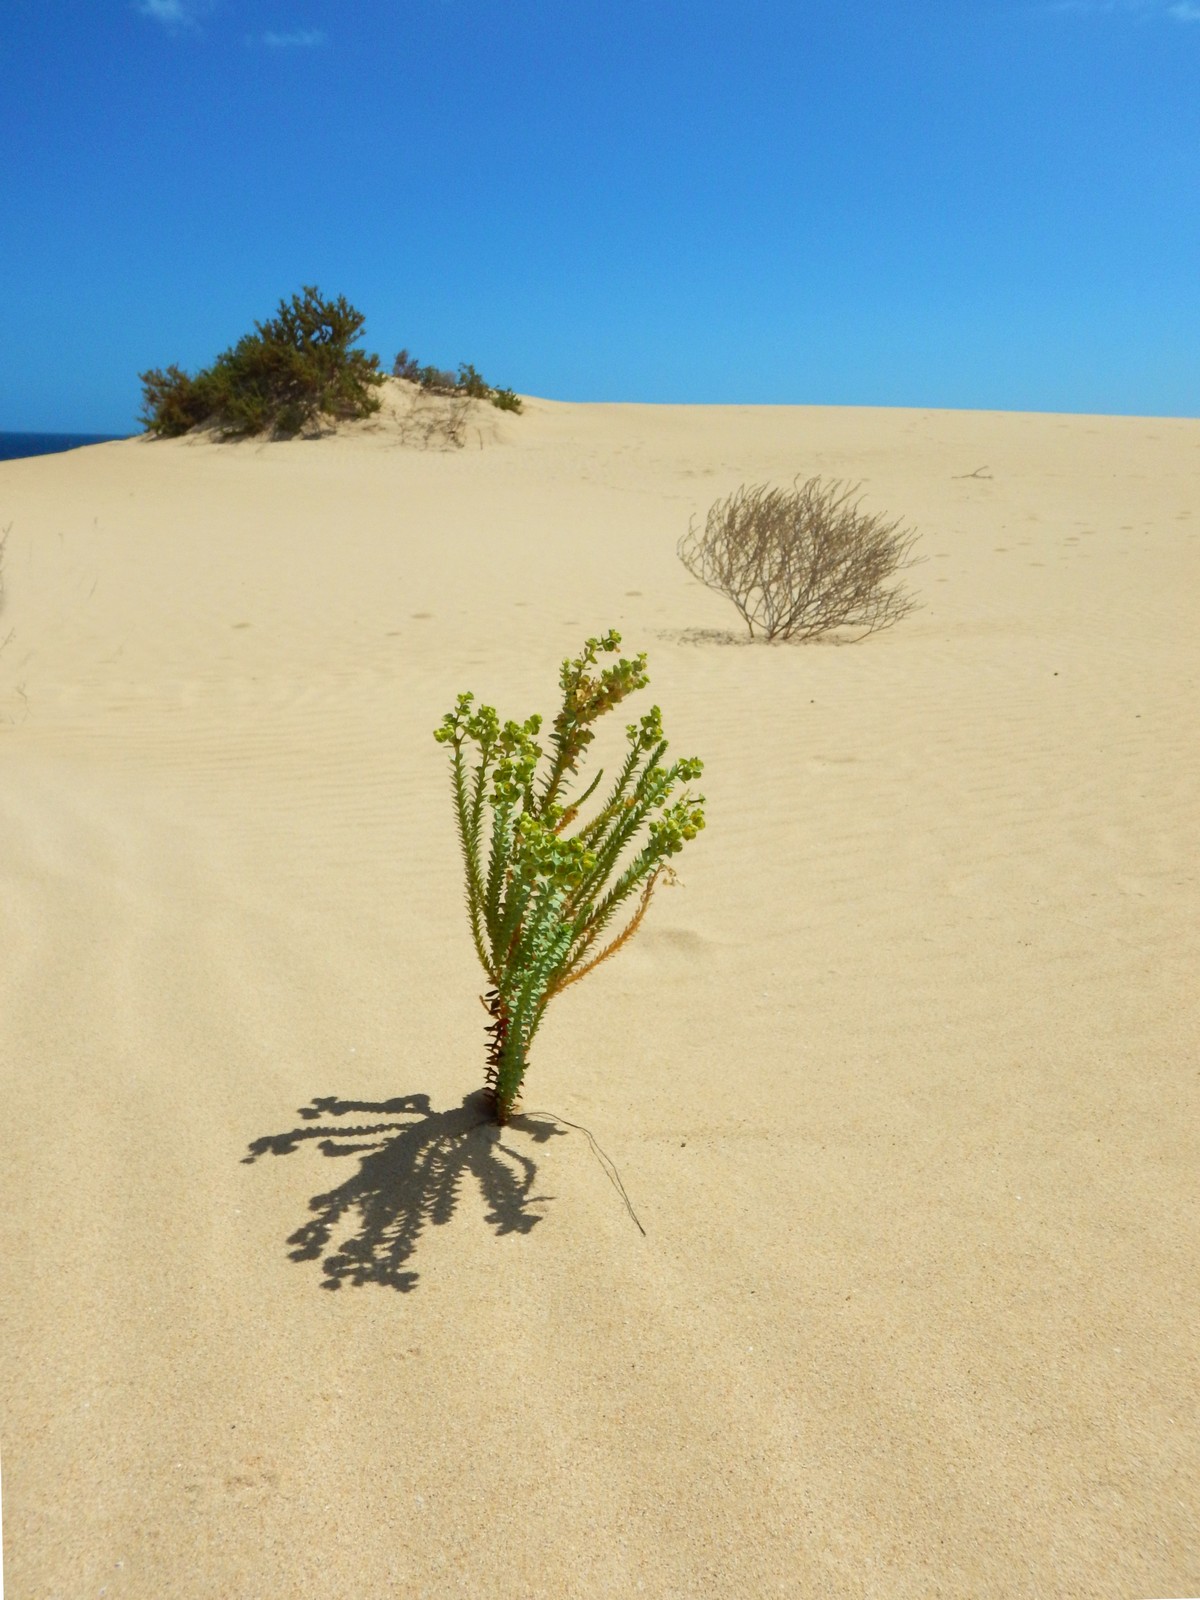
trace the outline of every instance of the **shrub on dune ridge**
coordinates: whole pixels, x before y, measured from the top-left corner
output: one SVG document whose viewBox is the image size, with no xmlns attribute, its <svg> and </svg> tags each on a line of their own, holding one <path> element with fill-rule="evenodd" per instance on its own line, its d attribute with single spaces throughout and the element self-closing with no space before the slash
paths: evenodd
<svg viewBox="0 0 1200 1600">
<path fill-rule="evenodd" d="M 174 437 L 184 434 L 211 416 L 212 406 L 205 388 L 205 373 L 193 378 L 173 363 L 164 369 L 152 369 L 140 375 L 143 388 L 143 400 L 138 419 L 147 430 L 161 437 Z"/>
<path fill-rule="evenodd" d="M 377 391 L 384 381 L 377 356 L 356 347 L 366 318 L 344 299 L 326 300 L 315 286 L 305 286 L 299 294 L 279 303 L 276 317 L 260 324 L 193 377 L 176 364 L 141 372 L 142 401 L 137 420 L 155 437 L 177 437 L 204 423 L 212 424 L 227 438 L 269 433 L 290 438 L 325 417 L 337 420 L 367 417 L 380 409 Z M 465 402 L 482 398 L 502 410 L 521 412 L 522 400 L 510 389 L 496 389 L 470 364 L 461 364 L 457 374 L 418 362 L 403 349 L 394 360 L 393 375 L 417 384 L 424 393 Z"/>
<path fill-rule="evenodd" d="M 487 1083 L 497 1123 L 510 1120 L 528 1064 L 528 1051 L 550 999 L 614 954 L 637 931 L 657 883 L 674 879 L 668 862 L 704 825 L 704 797 L 674 791 L 700 775 L 703 763 L 692 757 L 665 764 L 667 747 L 658 706 L 626 728 L 628 750 L 616 780 L 590 820 L 579 821 L 581 809 L 599 787 L 603 770 L 577 798 L 568 797 L 564 785 L 575 775 L 598 718 L 648 682 L 644 654 L 595 671 L 598 652 L 617 653 L 621 635 L 610 631 L 604 638 L 589 638 L 579 657 L 562 662 L 562 705 L 549 734 L 549 753 L 537 742 L 541 717 L 501 724 L 494 709 L 463 693 L 433 736 L 450 747 L 455 811 L 465 870 L 467 908 L 475 949 L 491 987 L 482 999 L 490 1019 Z M 600 947 L 601 938 L 619 910 L 633 901 L 633 911 L 622 930 Z"/>
<path fill-rule="evenodd" d="M 323 416 L 339 419 L 370 416 L 381 404 L 375 390 L 384 382 L 377 357 L 354 347 L 366 319 L 342 297 L 326 301 L 315 286 L 305 286 L 300 294 L 280 302 L 276 316 L 242 338 L 193 379 L 175 365 L 142 373 L 143 401 L 139 419 L 149 432 L 161 437 L 178 436 L 200 423 L 212 421 L 227 437 L 253 435 L 268 431 L 290 438 Z"/>
<path fill-rule="evenodd" d="M 711 507 L 703 531 L 691 523 L 677 550 L 688 570 L 704 584 L 731 599 L 754 637 L 756 623 L 768 639 L 808 639 L 841 627 L 855 627 L 862 636 L 891 626 L 915 609 L 916 603 L 902 588 L 886 586 L 895 572 L 913 564 L 910 553 L 917 534 L 895 521 L 861 511 L 856 487 L 815 477 L 789 490 L 747 485 Z"/>
<path fill-rule="evenodd" d="M 521 399 L 510 389 L 498 389 L 489 384 L 472 364 L 460 363 L 457 375 L 431 365 L 422 365 L 405 348 L 397 354 L 393 364 L 393 376 L 416 384 L 427 393 L 487 400 L 499 409 L 520 413 L 522 409 Z"/>
</svg>

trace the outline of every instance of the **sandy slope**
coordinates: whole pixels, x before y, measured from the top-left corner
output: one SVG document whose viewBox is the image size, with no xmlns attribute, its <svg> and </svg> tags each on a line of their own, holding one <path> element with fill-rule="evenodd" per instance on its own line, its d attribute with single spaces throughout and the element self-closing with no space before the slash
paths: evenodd
<svg viewBox="0 0 1200 1600">
<path fill-rule="evenodd" d="M 269 446 L 128 442 L 0 466 L 0 527 L 10 523 L 0 673 L 2 1430 L 8 1600 L 650 1596 L 1111 1597 L 1200 1594 L 1196 967 L 1200 661 L 1200 422 L 853 409 L 591 407 L 533 401 L 453 453 L 400 447 L 389 421 L 319 442 Z M 526 1104 L 586 1126 L 622 1174 L 643 1238 L 582 1132 L 530 1120 L 496 1141 L 461 1104 L 481 1079 L 484 1041 L 444 767 L 430 730 L 468 686 L 510 715 L 550 710 L 560 658 L 611 624 L 644 650 L 674 749 L 704 756 L 710 823 L 629 951 L 555 1003 L 534 1053 Z M 743 647 L 731 606 L 691 581 L 673 552 L 689 517 L 741 482 L 819 472 L 863 479 L 870 502 L 920 526 L 922 609 L 893 632 L 852 647 Z M 379 1280 L 327 1292 L 322 1262 L 349 1241 Z M 289 1236 L 326 1219 L 314 1260 L 289 1260 Z"/>
</svg>

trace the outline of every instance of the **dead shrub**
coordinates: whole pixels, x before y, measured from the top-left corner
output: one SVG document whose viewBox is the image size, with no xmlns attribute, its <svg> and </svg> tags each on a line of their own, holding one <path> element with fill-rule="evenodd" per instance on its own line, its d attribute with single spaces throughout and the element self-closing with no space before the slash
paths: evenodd
<svg viewBox="0 0 1200 1600">
<path fill-rule="evenodd" d="M 767 639 L 807 639 L 844 627 L 855 628 L 860 638 L 893 625 L 916 608 L 916 601 L 901 587 L 887 585 L 896 572 L 914 564 L 911 551 L 917 535 L 898 521 L 861 511 L 857 485 L 815 477 L 787 489 L 745 485 L 710 508 L 703 531 L 692 522 L 677 551 L 687 569 L 704 584 L 732 600 L 754 639 L 756 626 Z"/>
<path fill-rule="evenodd" d="M 474 404 L 469 396 L 453 393 L 448 396 L 432 395 L 420 390 L 413 398 L 408 410 L 398 415 L 398 429 L 402 444 L 428 449 L 461 449 L 465 446 L 468 423 Z"/>
</svg>

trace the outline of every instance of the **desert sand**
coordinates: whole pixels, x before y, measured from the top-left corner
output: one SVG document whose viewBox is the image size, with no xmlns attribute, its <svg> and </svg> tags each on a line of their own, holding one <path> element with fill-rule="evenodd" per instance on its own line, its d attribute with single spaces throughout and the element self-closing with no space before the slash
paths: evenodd
<svg viewBox="0 0 1200 1600">
<path fill-rule="evenodd" d="M 590 405 L 528 400 L 523 416 L 480 413 L 460 451 L 417 447 L 387 415 L 313 442 L 128 441 L 0 466 L 0 528 L 9 525 L 0 657 L 2 1466 L 8 1600 L 378 1600 L 386 1597 L 1106 1597 L 1200 1595 L 1200 1361 L 1197 824 L 1200 819 L 1200 421 L 855 408 Z M 660 703 L 673 753 L 702 755 L 709 821 L 627 950 L 552 1004 L 526 1079 L 525 1117 L 502 1134 L 475 1123 L 486 1044 L 443 751 L 431 731 L 465 688 L 510 716 L 554 712 L 560 660 L 609 626 L 649 656 L 650 686 L 619 718 Z M 689 577 L 674 550 L 690 519 L 740 484 L 819 474 L 862 481 L 866 502 L 918 527 L 917 613 L 861 644 L 748 645 L 733 606 Z"/>
</svg>

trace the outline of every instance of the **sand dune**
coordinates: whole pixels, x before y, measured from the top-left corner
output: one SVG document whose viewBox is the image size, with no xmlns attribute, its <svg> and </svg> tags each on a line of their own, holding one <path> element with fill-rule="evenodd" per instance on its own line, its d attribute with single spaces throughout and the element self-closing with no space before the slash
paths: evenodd
<svg viewBox="0 0 1200 1600">
<path fill-rule="evenodd" d="M 5 1573 L 10 1600 L 409 1597 L 1119 1597 L 1200 1594 L 1196 827 L 1200 814 L 1200 421 L 863 409 L 592 406 L 529 400 L 521 417 L 489 412 L 461 451 L 403 445 L 394 416 L 309 443 L 125 442 L 0 466 L 0 528 L 10 524 L 0 631 L 4 997 L 0 1327 Z M 484 1036 L 444 765 L 431 729 L 466 687 L 511 715 L 552 711 L 559 660 L 609 625 L 646 653 L 674 751 L 703 755 L 710 825 L 626 952 L 552 1006 L 527 1081 L 527 1117 L 499 1137 L 462 1104 L 482 1080 Z M 856 646 L 746 646 L 731 605 L 691 580 L 674 553 L 689 518 L 738 485 L 803 473 L 862 479 L 868 502 L 918 526 L 920 612 Z M 641 1233 L 581 1127 L 618 1168 Z"/>
</svg>

